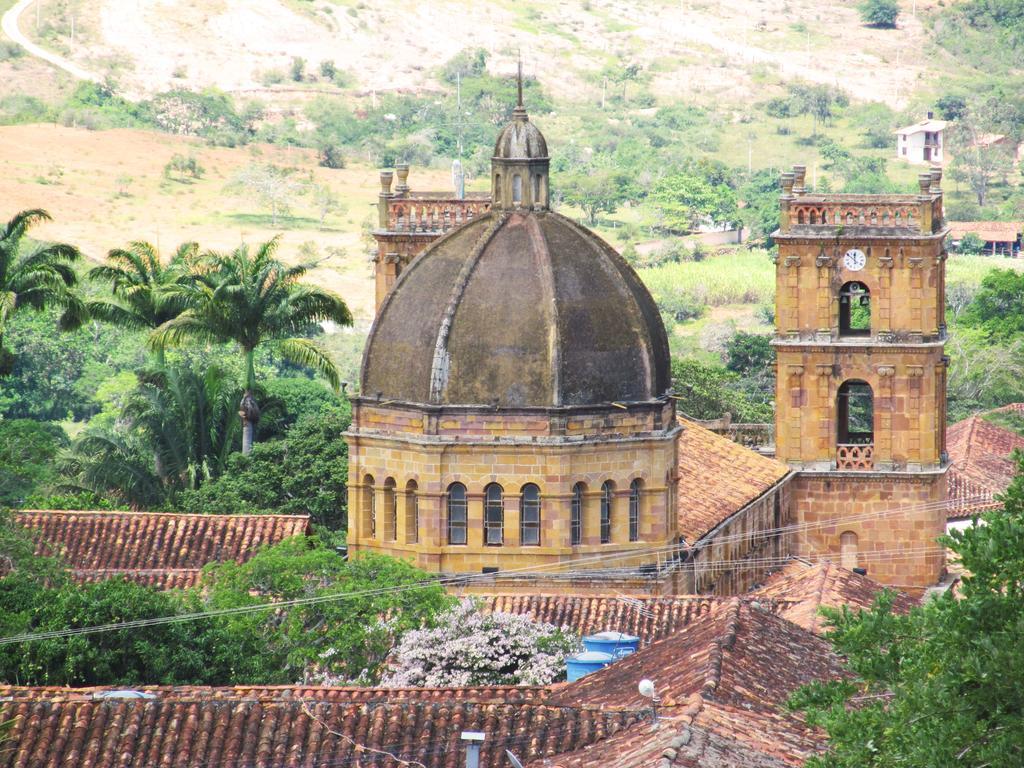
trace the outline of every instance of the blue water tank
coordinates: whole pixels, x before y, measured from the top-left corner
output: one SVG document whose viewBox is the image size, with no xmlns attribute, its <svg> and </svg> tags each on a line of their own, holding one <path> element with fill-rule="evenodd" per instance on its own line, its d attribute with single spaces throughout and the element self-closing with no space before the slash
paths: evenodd
<svg viewBox="0 0 1024 768">
<path fill-rule="evenodd" d="M 638 637 L 615 631 L 606 631 L 583 637 L 583 643 L 586 650 L 610 654 L 617 658 L 637 651 L 639 644 Z"/>
<path fill-rule="evenodd" d="M 578 680 L 586 675 L 599 670 L 611 664 L 615 659 L 611 654 L 591 651 L 585 651 L 567 659 L 567 681 L 572 682 Z"/>
</svg>

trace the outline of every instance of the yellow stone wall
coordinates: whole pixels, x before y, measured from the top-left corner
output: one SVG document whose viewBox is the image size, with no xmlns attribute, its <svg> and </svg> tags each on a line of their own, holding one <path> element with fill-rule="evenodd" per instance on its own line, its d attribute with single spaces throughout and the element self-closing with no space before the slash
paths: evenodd
<svg viewBox="0 0 1024 768">
<path fill-rule="evenodd" d="M 944 552 L 935 540 L 945 532 L 946 512 L 942 505 L 946 497 L 945 473 L 893 474 L 848 472 L 842 473 L 798 474 L 793 483 L 796 525 L 800 526 L 792 538 L 793 554 L 811 557 L 830 556 L 836 563 L 843 563 L 841 537 L 844 532 L 853 532 L 857 537 L 855 565 L 866 568 L 870 578 L 917 594 L 937 581 L 945 567 Z"/>
<path fill-rule="evenodd" d="M 581 559 L 580 567 L 616 567 L 651 562 L 650 547 L 667 545 L 676 539 L 675 481 L 678 426 L 629 434 L 624 424 L 649 426 L 661 421 L 660 412 L 588 414 L 554 420 L 564 436 L 550 436 L 552 419 L 530 414 L 472 413 L 445 416 L 404 408 L 357 406 L 349 443 L 349 546 L 354 552 L 370 550 L 410 559 L 429 571 L 448 573 L 479 573 L 486 565 L 506 570 Z M 468 544 L 447 544 L 446 490 L 455 481 L 465 485 L 468 492 Z M 520 491 L 526 483 L 536 483 L 541 493 L 541 545 L 520 546 Z M 484 488 L 494 481 L 504 489 L 504 545 L 484 546 Z M 571 546 L 570 519 L 572 488 L 577 482 L 585 483 L 582 545 Z M 611 543 L 600 544 L 600 488 L 607 479 L 614 483 Z M 635 478 L 642 481 L 638 542 L 629 542 L 628 501 L 630 485 Z M 412 532 L 407 515 L 408 496 L 403 492 L 410 480 L 416 484 L 419 515 L 418 531 Z M 392 526 L 385 483 L 393 479 L 397 498 L 395 522 Z M 369 493 L 375 494 L 376 536 L 370 536 Z M 636 552 L 638 557 L 586 562 L 589 557 Z M 578 426 L 590 422 L 590 431 Z"/>
<path fill-rule="evenodd" d="M 836 339 L 839 333 L 839 302 L 835 299 L 842 285 L 851 281 L 863 282 L 871 292 L 871 337 L 895 334 L 895 340 L 921 341 L 936 338 L 945 322 L 945 254 L 943 246 L 944 233 L 916 238 L 873 238 L 869 244 L 852 238 L 835 238 L 833 228 L 826 239 L 807 236 L 780 242 L 776 274 L 776 330 L 778 337 L 796 339 Z M 857 247 L 867 255 L 867 265 L 863 270 L 851 271 L 843 265 L 843 256 L 847 250 Z"/>
<path fill-rule="evenodd" d="M 902 469 L 934 468 L 939 466 L 945 443 L 945 384 L 946 370 L 941 343 L 881 350 L 877 347 L 787 345 L 777 345 L 776 418 L 776 457 L 799 467 L 827 469 L 835 462 L 838 434 L 837 397 L 840 386 L 850 379 L 863 380 L 871 386 L 874 398 L 874 452 L 876 468 Z"/>
</svg>

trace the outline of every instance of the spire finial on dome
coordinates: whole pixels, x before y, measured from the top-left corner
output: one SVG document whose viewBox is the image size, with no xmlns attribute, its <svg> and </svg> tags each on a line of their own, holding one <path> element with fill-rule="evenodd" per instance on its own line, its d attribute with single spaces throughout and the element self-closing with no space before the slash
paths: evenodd
<svg viewBox="0 0 1024 768">
<path fill-rule="evenodd" d="M 522 67 L 521 49 L 518 52 L 517 88 L 517 108 L 524 109 L 523 100 L 523 90 Z"/>
</svg>

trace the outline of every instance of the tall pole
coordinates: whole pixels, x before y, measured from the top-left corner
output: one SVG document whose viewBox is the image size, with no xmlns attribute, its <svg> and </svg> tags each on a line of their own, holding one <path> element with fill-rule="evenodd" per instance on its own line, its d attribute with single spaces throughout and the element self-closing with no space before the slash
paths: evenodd
<svg viewBox="0 0 1024 768">
<path fill-rule="evenodd" d="M 462 116 L 461 91 L 461 72 L 456 72 L 457 80 L 457 146 L 458 158 L 461 159 L 463 154 L 463 139 Z"/>
</svg>

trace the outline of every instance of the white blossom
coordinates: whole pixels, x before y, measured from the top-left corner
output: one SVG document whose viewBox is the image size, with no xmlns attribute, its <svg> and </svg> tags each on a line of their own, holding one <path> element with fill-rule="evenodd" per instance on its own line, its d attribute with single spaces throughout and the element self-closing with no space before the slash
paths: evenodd
<svg viewBox="0 0 1024 768">
<path fill-rule="evenodd" d="M 392 653 L 389 669 L 381 682 L 386 687 L 432 687 L 498 685 L 545 685 L 564 677 L 566 657 L 581 649 L 579 638 L 550 624 L 536 622 L 527 616 L 498 612 L 485 614 L 468 598 L 439 618 L 438 628 L 409 631 L 404 635 Z"/>
</svg>

